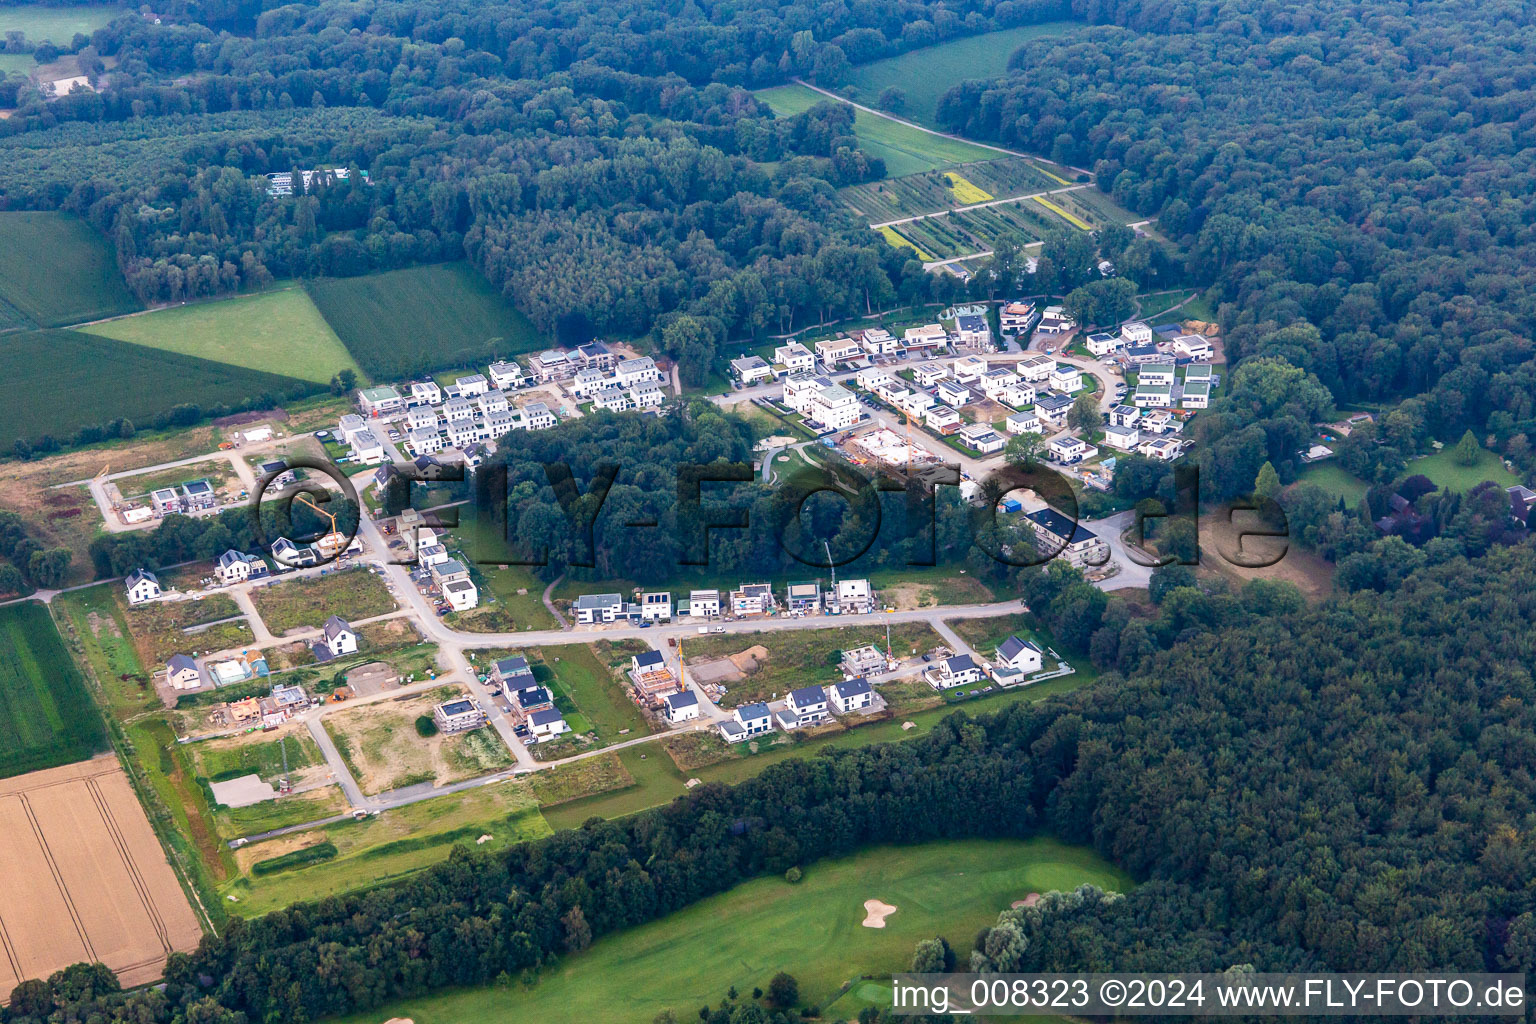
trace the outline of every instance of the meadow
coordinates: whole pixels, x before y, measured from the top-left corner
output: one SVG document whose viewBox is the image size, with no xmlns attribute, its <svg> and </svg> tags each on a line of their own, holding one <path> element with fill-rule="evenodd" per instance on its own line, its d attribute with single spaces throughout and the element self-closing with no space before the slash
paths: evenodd
<svg viewBox="0 0 1536 1024">
<path fill-rule="evenodd" d="M 361 369 L 302 288 L 293 287 L 265 293 L 184 305 L 116 319 L 84 328 L 90 334 L 225 364 L 322 383 L 341 370 L 350 369 L 362 376 Z"/>
<path fill-rule="evenodd" d="M 63 45 L 68 45 L 76 34 L 88 35 L 107 24 L 126 9 L 114 4 L 87 4 L 64 6 L 46 6 L 39 4 L 20 4 L 0 7 L 0 35 L 13 31 L 22 31 L 27 41 L 35 43 L 47 41 Z"/>
<path fill-rule="evenodd" d="M 0 713 L 0 778 L 82 760 L 107 748 L 102 721 L 85 688 L 84 680 L 62 640 L 45 604 L 28 601 L 0 607 Z"/>
<path fill-rule="evenodd" d="M 350 622 L 394 611 L 398 607 L 382 578 L 361 567 L 306 578 L 290 580 L 254 588 L 251 597 L 263 621 L 274 635 L 280 636 L 288 631 L 306 628 L 320 628 L 331 615 L 338 615 Z"/>
<path fill-rule="evenodd" d="M 873 107 L 882 91 L 893 86 L 905 92 L 906 103 L 897 115 L 931 127 L 937 127 L 935 115 L 943 94 L 962 81 L 997 77 L 1005 73 L 1012 53 L 1025 43 L 1034 39 L 1072 34 L 1085 27 L 1078 22 L 1062 21 L 1025 26 L 956 39 L 855 67 L 848 77 L 855 101 Z"/>
<path fill-rule="evenodd" d="M 35 326 L 52 327 L 123 314 L 141 308 L 121 277 L 109 245 L 89 224 L 71 215 L 53 212 L 22 211 L 0 213 L 0 297 L 33 321 Z"/>
<path fill-rule="evenodd" d="M 1025 840 L 961 840 L 915 846 L 872 848 L 848 857 L 809 864 L 797 885 L 777 876 L 752 880 L 662 919 L 599 939 L 585 952 L 560 958 L 530 987 L 466 989 L 405 1001 L 355 1019 L 371 1023 L 387 1017 L 406 1017 L 419 1024 L 446 1024 L 453 1021 L 578 1020 L 592 1024 L 627 1024 L 649 1020 L 670 1008 L 680 1020 L 692 1017 L 699 1006 L 716 1004 L 733 985 L 746 998 L 781 969 L 796 977 L 804 1004 L 825 1005 L 848 983 L 862 976 L 883 976 L 908 968 L 916 941 L 944 934 L 964 959 L 978 930 L 995 923 L 999 912 L 1033 892 L 1069 890 L 1086 883 L 1122 892 L 1132 880 L 1090 851 L 1044 838 Z M 867 898 L 896 906 L 882 930 L 862 927 Z"/>
<path fill-rule="evenodd" d="M 129 344 L 76 331 L 52 330 L 0 334 L 0 360 L 12 381 L 24 386 L 13 387 L 0 410 L 0 446 L 7 449 L 19 438 L 34 440 L 46 434 L 67 442 L 81 426 L 99 425 L 123 417 L 142 429 L 178 405 L 196 405 L 203 411 L 234 405 L 265 395 L 274 403 L 313 391 L 313 383 Z"/>
<path fill-rule="evenodd" d="M 1465 493 L 1483 481 L 1491 480 L 1504 488 L 1522 482 L 1518 476 L 1506 468 L 1497 455 L 1480 448 L 1478 462 L 1471 466 L 1463 466 L 1456 461 L 1454 445 L 1448 445 L 1440 451 L 1408 462 L 1403 475 L 1422 474 L 1439 487 Z"/>
<path fill-rule="evenodd" d="M 955 139 L 947 138 L 859 109 L 855 115 L 855 134 L 862 150 L 884 160 L 888 177 L 900 177 L 968 162 L 991 159 L 1003 155 L 996 150 Z M 785 85 L 758 91 L 754 94 L 771 107 L 777 116 L 790 116 L 800 113 L 821 102 L 837 102 L 803 85 Z"/>
<path fill-rule="evenodd" d="M 325 278 L 307 282 L 305 286 L 315 305 L 363 370 L 375 380 L 398 380 L 434 369 L 485 364 L 491 360 L 539 350 L 548 344 L 531 323 L 466 262 L 418 267 L 353 278 Z"/>
</svg>

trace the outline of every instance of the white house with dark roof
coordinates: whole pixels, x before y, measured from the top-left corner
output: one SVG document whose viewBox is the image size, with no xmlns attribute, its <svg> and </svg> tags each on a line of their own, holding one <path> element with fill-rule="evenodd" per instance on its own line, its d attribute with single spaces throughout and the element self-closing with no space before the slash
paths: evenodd
<svg viewBox="0 0 1536 1024">
<path fill-rule="evenodd" d="M 609 623 L 628 616 L 630 608 L 619 593 L 580 595 L 573 604 L 573 610 L 578 624 L 594 624 Z"/>
<path fill-rule="evenodd" d="M 528 730 L 536 742 L 545 742 L 571 731 L 561 712 L 556 708 L 545 708 L 531 713 L 527 719 Z"/>
<path fill-rule="evenodd" d="M 512 656 L 498 660 L 493 664 L 490 676 L 496 683 L 504 688 L 509 694 L 535 684 L 535 677 L 526 658 L 522 656 Z"/>
<path fill-rule="evenodd" d="M 1014 435 L 1025 433 L 1038 433 L 1041 429 L 1040 419 L 1033 409 L 1026 409 L 1013 413 L 1004 420 L 1004 427 L 1008 434 Z"/>
<path fill-rule="evenodd" d="M 326 620 L 322 629 L 322 642 L 334 658 L 357 652 L 358 648 L 357 636 L 350 624 L 340 617 L 333 615 Z"/>
<path fill-rule="evenodd" d="M 230 584 L 247 580 L 254 574 L 261 575 L 264 573 L 255 572 L 255 565 L 261 562 L 253 556 L 230 548 L 219 557 L 216 570 L 217 574 L 222 582 Z"/>
<path fill-rule="evenodd" d="M 444 584 L 442 588 L 443 596 L 454 611 L 466 611 L 475 608 L 478 604 L 478 590 L 471 579 L 459 579 Z"/>
<path fill-rule="evenodd" d="M 640 603 L 640 614 L 642 621 L 669 621 L 672 617 L 672 597 L 670 592 L 647 592 L 642 595 Z"/>
<path fill-rule="evenodd" d="M 1125 342 L 1123 338 L 1116 334 L 1108 332 L 1097 332 L 1087 336 L 1084 343 L 1089 353 L 1097 357 L 1102 357 L 1111 353 L 1124 346 Z"/>
<path fill-rule="evenodd" d="M 772 366 L 760 357 L 755 355 L 748 355 L 730 361 L 731 372 L 740 381 L 743 386 L 749 386 L 759 382 L 773 379 L 774 375 Z"/>
<path fill-rule="evenodd" d="M 864 677 L 861 676 L 835 683 L 828 687 L 827 691 L 831 704 L 839 714 L 847 714 L 857 712 L 870 707 L 874 700 L 874 693 L 872 688 Z"/>
<path fill-rule="evenodd" d="M 1135 426 L 1121 426 L 1112 424 L 1105 427 L 1103 437 L 1103 444 L 1108 447 L 1127 452 L 1135 451 L 1141 443 L 1140 431 Z"/>
<path fill-rule="evenodd" d="M 800 726 L 819 724 L 830 717 L 828 709 L 828 697 L 821 686 L 809 686 L 791 690 L 786 700 L 786 704 L 794 713 Z"/>
<path fill-rule="evenodd" d="M 1059 435 L 1047 443 L 1047 454 L 1052 460 L 1065 465 L 1080 462 L 1096 454 L 1096 449 L 1079 437 L 1068 435 Z"/>
<path fill-rule="evenodd" d="M 977 682 L 983 677 L 983 671 L 968 654 L 961 654 L 945 659 L 925 672 L 925 678 L 934 689 L 941 690 L 948 689 Z"/>
<path fill-rule="evenodd" d="M 1006 445 L 1006 439 L 985 423 L 975 423 L 960 429 L 957 434 L 964 444 L 981 454 L 991 454 L 1002 450 Z"/>
<path fill-rule="evenodd" d="M 517 421 L 520 428 L 527 430 L 553 428 L 557 423 L 557 419 L 544 402 L 532 402 L 520 408 Z"/>
<path fill-rule="evenodd" d="M 1111 407 L 1108 414 L 1108 421 L 1110 425 L 1124 427 L 1136 427 L 1141 417 L 1141 411 L 1134 406 L 1121 403 Z"/>
<path fill-rule="evenodd" d="M 960 382 L 952 380 L 941 380 L 934 387 L 934 395 L 939 402 L 952 408 L 958 408 L 970 403 L 974 397 L 970 389 Z"/>
<path fill-rule="evenodd" d="M 960 344 L 978 347 L 990 347 L 992 343 L 992 336 L 986 316 L 972 314 L 956 317 L 956 334 Z"/>
<path fill-rule="evenodd" d="M 483 394 L 490 390 L 490 385 L 486 377 L 478 373 L 457 377 L 455 381 L 460 396 L 467 398 Z"/>
<path fill-rule="evenodd" d="M 1101 564 L 1108 554 L 1108 549 L 1100 537 L 1071 518 L 1048 506 L 1027 514 L 1035 534 L 1038 548 L 1042 551 L 1055 551 L 1057 556 L 1077 567 Z"/>
<path fill-rule="evenodd" d="M 773 726 L 772 714 L 767 704 L 762 702 L 754 702 L 735 708 L 733 720 L 721 726 L 735 725 L 738 729 L 728 732 L 722 727 L 722 734 L 729 742 L 736 742 L 772 732 Z"/>
<path fill-rule="evenodd" d="M 674 725 L 696 719 L 700 716 L 700 708 L 698 699 L 692 691 L 685 690 L 668 695 L 663 701 L 662 712 L 665 718 Z"/>
<path fill-rule="evenodd" d="M 1040 671 L 1043 666 L 1043 650 L 1032 641 L 1022 640 L 1016 636 L 1010 635 L 996 650 L 996 661 L 1015 671 L 1028 674 Z"/>
<path fill-rule="evenodd" d="M 614 368 L 615 377 L 621 385 L 631 386 L 648 382 L 661 381 L 662 374 L 650 356 L 638 356 L 619 361 Z"/>
<path fill-rule="evenodd" d="M 166 673 L 167 684 L 174 690 L 190 690 L 200 688 L 203 683 L 202 673 L 195 660 L 186 654 L 175 654 L 168 659 Z"/>
<path fill-rule="evenodd" d="M 134 571 L 125 580 L 127 599 L 130 605 L 137 605 L 158 599 L 163 592 L 157 576 L 148 570 L 140 568 Z"/>
</svg>

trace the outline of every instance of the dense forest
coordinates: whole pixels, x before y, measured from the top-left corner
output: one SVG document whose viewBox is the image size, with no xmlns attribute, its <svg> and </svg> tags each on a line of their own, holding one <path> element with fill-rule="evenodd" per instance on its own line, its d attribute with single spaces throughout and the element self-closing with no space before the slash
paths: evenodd
<svg viewBox="0 0 1536 1024">
<path fill-rule="evenodd" d="M 664 808 L 616 821 L 599 821 L 491 855 L 460 848 L 447 862 L 394 885 L 290 908 L 231 928 L 190 955 L 173 955 L 166 987 L 122 996 L 109 975 L 83 968 L 19 986 L 2 1018 L 8 1023 L 93 1019 L 297 1022 L 376 1006 L 393 997 L 518 974 L 760 873 L 778 873 L 869 844 L 970 836 L 1026 836 L 1044 830 L 1091 845 L 1142 880 L 1133 892 L 1110 900 L 1088 889 L 1007 913 L 981 936 L 971 966 L 981 970 L 1160 969 L 1495 970 L 1536 970 L 1536 898 L 1531 889 L 1536 819 L 1536 694 L 1528 665 L 1536 612 L 1536 552 L 1524 546 L 1419 570 L 1390 598 L 1366 592 L 1309 607 L 1297 602 L 1218 630 L 1194 630 L 1138 671 L 1076 693 L 973 718 L 957 712 L 922 739 L 788 760 L 737 786 L 703 785 Z"/>
</svg>

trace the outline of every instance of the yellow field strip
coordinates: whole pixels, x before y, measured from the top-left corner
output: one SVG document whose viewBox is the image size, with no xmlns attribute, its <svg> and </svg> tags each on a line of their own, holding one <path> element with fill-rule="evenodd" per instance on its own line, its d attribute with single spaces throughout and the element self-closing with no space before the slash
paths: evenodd
<svg viewBox="0 0 1536 1024">
<path fill-rule="evenodd" d="M 1079 218 L 1042 196 L 1034 196 L 1035 201 L 1082 230 L 1087 231 L 1092 230 L 1091 225 Z"/>
</svg>

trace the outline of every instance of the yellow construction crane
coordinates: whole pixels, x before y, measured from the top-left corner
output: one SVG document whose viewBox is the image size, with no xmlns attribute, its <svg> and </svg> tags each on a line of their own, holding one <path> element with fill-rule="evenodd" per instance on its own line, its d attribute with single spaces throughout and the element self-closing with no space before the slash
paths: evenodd
<svg viewBox="0 0 1536 1024">
<path fill-rule="evenodd" d="M 332 554 L 339 553 L 346 543 L 346 539 L 338 530 L 336 516 L 319 507 L 306 493 L 301 492 L 295 496 L 295 500 L 301 501 L 312 509 L 318 514 L 330 520 L 332 527 L 332 531 L 315 542 L 318 547 L 323 548 L 329 545 Z"/>
</svg>

